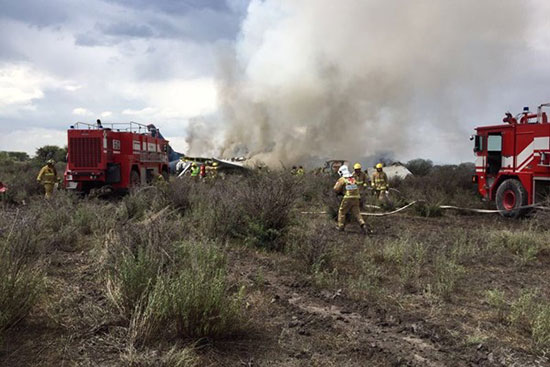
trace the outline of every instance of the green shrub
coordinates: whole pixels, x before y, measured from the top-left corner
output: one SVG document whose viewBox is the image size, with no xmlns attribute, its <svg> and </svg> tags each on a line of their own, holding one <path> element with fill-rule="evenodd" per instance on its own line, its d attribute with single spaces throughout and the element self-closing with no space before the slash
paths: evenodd
<svg viewBox="0 0 550 367">
<path fill-rule="evenodd" d="M 1 332 L 21 321 L 32 309 L 38 300 L 43 290 L 43 277 L 41 267 L 37 262 L 39 250 L 36 249 L 37 241 L 32 231 L 19 221 L 15 221 L 11 231 L 0 237 L 0 338 Z M 18 234 L 14 234 L 13 229 L 17 228 Z M 20 230 L 25 232 L 21 233 Z"/>
<path fill-rule="evenodd" d="M 207 337 L 213 338 L 226 335 L 238 329 L 240 322 L 241 292 L 236 297 L 231 294 L 226 278 L 225 267 L 225 257 L 215 246 L 205 244 L 188 243 L 184 242 L 179 245 L 178 252 L 178 257 L 181 261 L 174 273 L 163 276 L 154 288 L 153 293 L 162 295 L 159 297 L 153 296 L 149 305 L 159 313 L 160 320 L 167 325 L 174 325 L 177 336 L 198 338 Z"/>
<path fill-rule="evenodd" d="M 130 338 L 134 344 L 140 344 L 159 334 L 166 334 L 181 337 L 219 337 L 232 332 L 240 326 L 240 313 L 241 297 L 231 290 L 226 278 L 225 256 L 218 248 L 209 243 L 186 241 L 181 242 L 182 234 L 178 222 L 160 218 L 156 223 L 144 227 L 137 224 L 118 229 L 107 245 L 107 254 L 104 261 L 107 269 L 106 290 L 108 298 L 124 317 L 129 320 Z"/>
</svg>

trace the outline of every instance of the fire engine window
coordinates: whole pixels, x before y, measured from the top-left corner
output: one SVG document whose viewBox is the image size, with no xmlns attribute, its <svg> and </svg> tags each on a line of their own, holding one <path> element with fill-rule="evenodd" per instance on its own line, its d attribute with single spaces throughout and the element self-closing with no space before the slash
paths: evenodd
<svg viewBox="0 0 550 367">
<path fill-rule="evenodd" d="M 500 152 L 502 149 L 502 136 L 498 135 L 489 135 L 487 145 L 489 153 L 490 152 Z"/>
<path fill-rule="evenodd" d="M 477 135 L 475 136 L 474 147 L 474 152 L 479 152 L 483 150 L 483 137 L 479 135 Z"/>
</svg>

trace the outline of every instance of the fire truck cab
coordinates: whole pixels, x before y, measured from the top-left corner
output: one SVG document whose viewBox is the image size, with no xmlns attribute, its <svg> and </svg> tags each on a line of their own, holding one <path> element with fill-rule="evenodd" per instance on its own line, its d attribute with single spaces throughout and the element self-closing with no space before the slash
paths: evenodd
<svg viewBox="0 0 550 367">
<path fill-rule="evenodd" d="M 539 105 L 536 113 L 530 113 L 529 108 L 525 107 L 523 112 L 515 117 L 507 113 L 503 120 L 504 124 L 480 127 L 476 128 L 476 134 L 470 138 L 474 141 L 474 153 L 476 157 L 476 173 L 473 179 L 478 185 L 478 191 L 486 200 L 495 201 L 497 208 L 504 217 L 518 217 L 527 213 L 529 209 L 524 207 L 540 202 L 545 199 L 549 192 L 550 184 L 550 124 L 544 108 L 550 107 L 550 103 Z"/>
<path fill-rule="evenodd" d="M 103 126 L 99 120 L 96 124 L 77 123 L 68 130 L 68 147 L 67 166 L 64 176 L 64 184 L 66 188 L 86 193 L 93 189 L 127 190 L 137 186 L 147 184 L 160 175 L 168 180 L 169 166 L 167 153 L 168 149 L 168 141 L 162 138 L 158 130 L 152 125 L 144 125 L 133 122 L 126 124 L 110 124 Z"/>
</svg>

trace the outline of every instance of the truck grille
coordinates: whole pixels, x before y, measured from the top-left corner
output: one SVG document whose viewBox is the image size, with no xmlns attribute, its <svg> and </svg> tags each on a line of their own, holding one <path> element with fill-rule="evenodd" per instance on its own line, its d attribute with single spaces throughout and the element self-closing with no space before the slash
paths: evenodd
<svg viewBox="0 0 550 367">
<path fill-rule="evenodd" d="M 101 160 L 101 138 L 89 137 L 91 138 L 71 138 L 69 142 L 70 162 L 76 167 L 97 167 Z"/>
</svg>

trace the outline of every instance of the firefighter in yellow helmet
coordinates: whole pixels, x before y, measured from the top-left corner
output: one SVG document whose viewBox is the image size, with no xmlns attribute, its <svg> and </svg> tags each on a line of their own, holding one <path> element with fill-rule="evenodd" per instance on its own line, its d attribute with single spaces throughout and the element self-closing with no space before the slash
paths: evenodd
<svg viewBox="0 0 550 367">
<path fill-rule="evenodd" d="M 355 163 L 353 167 L 354 169 L 353 176 L 355 179 L 358 186 L 361 198 L 360 201 L 360 209 L 364 209 L 365 199 L 365 192 L 368 186 L 368 177 L 365 172 L 362 171 L 362 167 L 360 163 Z"/>
<path fill-rule="evenodd" d="M 296 171 L 296 175 L 299 176 L 303 176 L 305 174 L 305 170 L 304 170 L 303 166 L 299 166 L 297 170 Z"/>
<path fill-rule="evenodd" d="M 218 162 L 213 162 L 210 172 L 210 177 L 213 181 L 217 179 L 218 175 L 218 172 L 219 166 Z"/>
<path fill-rule="evenodd" d="M 386 174 L 383 170 L 383 164 L 379 162 L 376 166 L 376 170 L 373 174 L 372 179 L 372 186 L 375 191 L 378 200 L 387 205 L 391 205 L 388 194 L 389 186 L 388 179 Z"/>
<path fill-rule="evenodd" d="M 349 171 L 346 165 L 342 165 L 338 171 L 339 175 L 341 176 L 336 183 L 333 190 L 338 194 L 343 194 L 343 198 L 340 205 L 338 213 L 338 230 L 344 231 L 346 215 L 350 211 L 352 215 L 359 223 L 363 234 L 367 233 L 365 226 L 365 223 L 360 213 L 360 192 L 356 180 Z"/>
<path fill-rule="evenodd" d="M 216 162 L 212 162 L 207 164 L 206 163 L 205 172 L 205 179 L 208 181 L 213 181 L 216 179 L 217 175 L 218 167 L 218 163 Z"/>
<path fill-rule="evenodd" d="M 163 173 L 158 173 L 155 178 L 153 182 L 154 185 L 158 187 L 167 187 L 168 184 L 167 179 Z M 166 176 L 168 177 L 167 173 Z"/>
<path fill-rule="evenodd" d="M 43 186 L 45 191 L 45 198 L 49 200 L 52 196 L 55 185 L 59 180 L 57 176 L 57 172 L 55 168 L 55 162 L 53 159 L 49 159 L 46 165 L 42 167 L 37 177 L 37 182 Z"/>
</svg>

